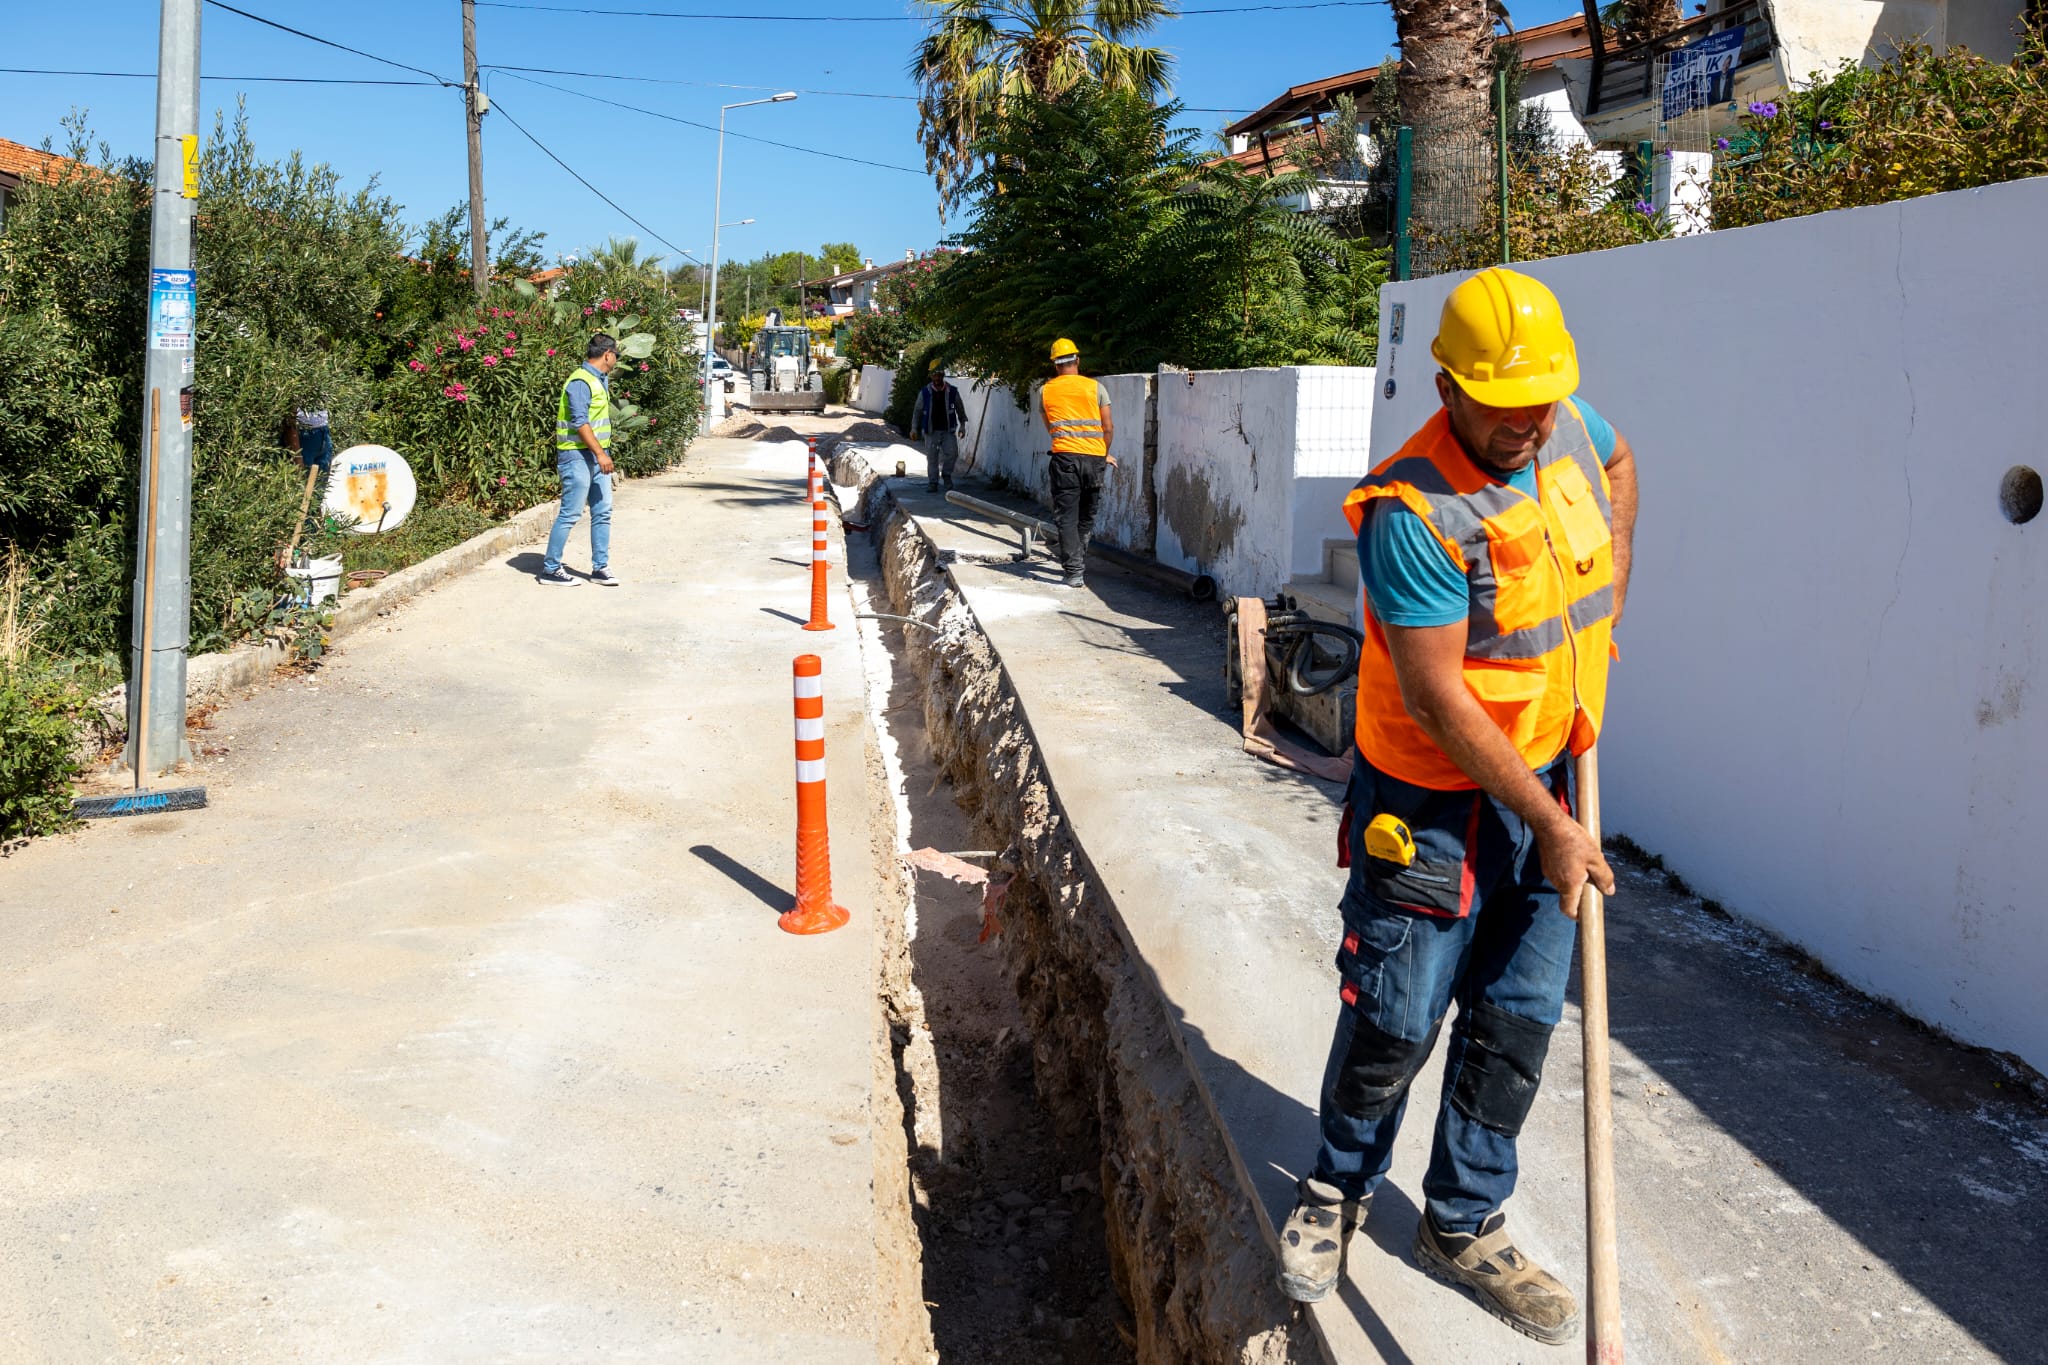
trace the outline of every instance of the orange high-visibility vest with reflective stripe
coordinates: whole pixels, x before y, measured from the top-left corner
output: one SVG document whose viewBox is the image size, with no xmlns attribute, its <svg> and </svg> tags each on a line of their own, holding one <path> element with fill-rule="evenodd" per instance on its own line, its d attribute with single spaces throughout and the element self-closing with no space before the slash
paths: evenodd
<svg viewBox="0 0 2048 1365">
<path fill-rule="evenodd" d="M 1537 453 L 1535 498 L 1483 473 L 1458 444 L 1444 409 L 1353 489 L 1343 507 L 1355 533 L 1379 499 L 1395 499 L 1418 515 L 1468 580 L 1470 609 L 1463 676 L 1468 688 L 1534 771 L 1546 767 L 1568 748 L 1577 755 L 1593 745 L 1601 725 L 1610 657 L 1614 603 L 1611 489 L 1577 408 L 1562 402 L 1553 435 Z M 1366 603 L 1366 642 L 1361 652 L 1355 735 L 1360 752 L 1374 767 L 1412 785 L 1438 790 L 1471 790 L 1477 785 L 1432 741 L 1407 712 L 1381 625 Z"/>
<path fill-rule="evenodd" d="M 1042 390 L 1042 400 L 1053 452 L 1105 456 L 1108 452 L 1103 430 L 1098 381 L 1077 374 L 1057 376 L 1045 383 Z"/>
</svg>

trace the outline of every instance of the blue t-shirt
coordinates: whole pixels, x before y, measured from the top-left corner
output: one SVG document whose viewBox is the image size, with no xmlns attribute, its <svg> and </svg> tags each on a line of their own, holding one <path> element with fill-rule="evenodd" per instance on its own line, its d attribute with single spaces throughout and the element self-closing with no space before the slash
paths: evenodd
<svg viewBox="0 0 2048 1365">
<path fill-rule="evenodd" d="M 1382 623 L 1415 628 L 1449 625 L 1468 617 L 1470 608 L 1467 580 L 1420 517 L 1395 499 L 1377 499 L 1357 538 L 1362 578 L 1373 615 Z M 1583 420 L 1596 455 L 1603 464 L 1612 458 L 1617 443 L 1614 428 L 1583 399 L 1571 399 Z M 1536 493 L 1536 466 L 1534 460 L 1504 480 L 1508 485 L 1533 497 Z"/>
<path fill-rule="evenodd" d="M 588 422 L 592 395 L 591 384 L 593 380 L 608 389 L 608 378 L 586 363 L 566 385 L 570 431 L 575 431 Z"/>
</svg>

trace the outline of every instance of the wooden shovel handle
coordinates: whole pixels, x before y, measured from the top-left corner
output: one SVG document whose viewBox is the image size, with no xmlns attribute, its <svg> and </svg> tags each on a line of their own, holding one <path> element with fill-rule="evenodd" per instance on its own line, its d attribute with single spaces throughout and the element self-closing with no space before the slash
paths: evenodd
<svg viewBox="0 0 2048 1365">
<path fill-rule="evenodd" d="M 1620 1305 L 1609 1042 L 1603 896 L 1589 879 L 1584 888 L 1579 909 L 1585 1126 L 1588 1276 L 1587 1360 L 1595 1365 L 1618 1365 L 1624 1358 Z M 1598 844 L 1601 838 L 1601 825 L 1597 746 L 1577 758 L 1577 819 Z"/>
</svg>

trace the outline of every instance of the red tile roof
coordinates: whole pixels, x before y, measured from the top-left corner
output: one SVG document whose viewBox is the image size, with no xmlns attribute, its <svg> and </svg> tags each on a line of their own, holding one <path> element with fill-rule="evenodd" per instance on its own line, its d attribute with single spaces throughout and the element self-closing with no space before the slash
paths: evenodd
<svg viewBox="0 0 2048 1365">
<path fill-rule="evenodd" d="M 68 158 L 0 138 L 0 181 L 12 186 L 28 181 L 50 183 L 65 178 L 76 167 L 90 174 L 97 174 L 89 167 L 83 167 Z"/>
<path fill-rule="evenodd" d="M 1367 94 L 1379 73 L 1379 65 L 1293 86 L 1255 112 L 1225 128 L 1225 135 L 1252 135 L 1332 109 L 1337 96 L 1348 94 L 1355 98 Z M 1507 35 L 1526 48 L 1532 41 L 1548 38 L 1578 37 L 1582 41 L 1572 50 L 1524 59 L 1528 71 L 1547 70 L 1561 60 L 1590 56 L 1592 46 L 1584 38 L 1586 23 L 1582 13 Z"/>
</svg>

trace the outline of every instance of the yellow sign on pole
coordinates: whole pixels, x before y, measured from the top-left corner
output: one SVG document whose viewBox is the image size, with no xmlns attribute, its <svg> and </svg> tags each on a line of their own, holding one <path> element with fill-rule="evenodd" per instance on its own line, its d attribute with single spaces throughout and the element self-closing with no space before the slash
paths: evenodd
<svg viewBox="0 0 2048 1365">
<path fill-rule="evenodd" d="M 196 200 L 199 196 L 199 141 L 197 135 L 185 135 L 180 138 L 183 161 L 183 198 Z"/>
</svg>

